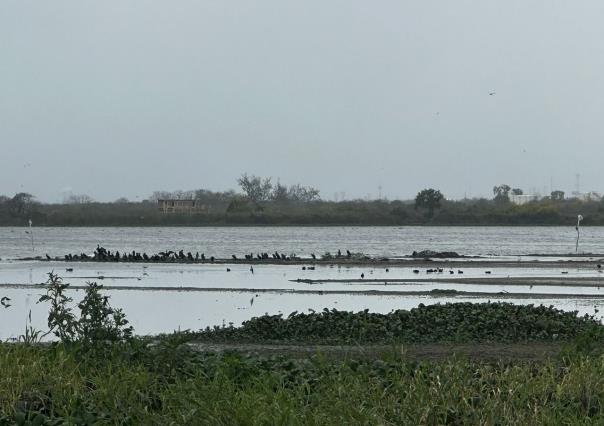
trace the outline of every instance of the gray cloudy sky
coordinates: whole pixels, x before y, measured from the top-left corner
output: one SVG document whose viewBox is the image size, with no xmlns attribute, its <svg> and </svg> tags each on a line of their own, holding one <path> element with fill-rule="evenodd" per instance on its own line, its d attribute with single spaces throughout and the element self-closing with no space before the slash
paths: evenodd
<svg viewBox="0 0 604 426">
<path fill-rule="evenodd" d="M 604 190 L 604 2 L 596 0 L 575 1 L 480 0 L 468 1 L 266 0 L 244 1 L 198 0 L 161 1 L 157 0 L 51 1 L 4 0 L 0 4 L 0 195 L 28 191 L 45 201 L 60 200 L 65 189 L 103 199 L 147 197 L 155 189 L 236 188 L 236 177 L 245 172 L 281 178 L 281 182 L 311 184 L 321 189 L 324 199 L 344 190 L 348 198 L 376 195 L 380 184 L 386 197 L 413 197 L 418 190 L 428 186 L 439 188 L 450 198 L 491 194 L 492 185 L 502 183 L 548 192 L 551 178 L 556 189 L 574 190 L 576 173 L 581 173 L 582 190 Z"/>
</svg>

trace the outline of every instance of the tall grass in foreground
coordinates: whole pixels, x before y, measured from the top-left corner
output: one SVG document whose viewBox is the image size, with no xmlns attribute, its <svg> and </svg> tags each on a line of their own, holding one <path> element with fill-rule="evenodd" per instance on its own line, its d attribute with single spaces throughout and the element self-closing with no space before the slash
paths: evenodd
<svg viewBox="0 0 604 426">
<path fill-rule="evenodd" d="M 317 355 L 304 360 L 196 352 L 184 342 L 203 334 L 182 333 L 151 340 L 134 337 L 122 311 L 111 307 L 100 286 L 90 283 L 75 315 L 65 285 L 56 275 L 50 273 L 46 294 L 39 300 L 51 303 L 47 326 L 61 341 L 46 345 L 28 343 L 0 344 L 0 425 L 119 424 L 197 425 L 400 424 L 604 424 L 604 386 L 603 327 L 591 318 L 541 307 L 517 307 L 507 304 L 450 304 L 383 315 L 326 311 L 317 315 L 291 315 L 288 319 L 266 317 L 251 321 L 239 329 L 207 330 L 209 339 L 303 341 L 316 338 L 348 342 L 350 334 L 363 343 L 396 337 L 422 342 L 430 329 L 429 341 L 440 341 L 456 329 L 455 341 L 534 341 L 566 339 L 567 344 L 560 358 L 539 363 L 514 362 L 478 363 L 463 359 L 418 363 L 394 352 L 373 360 L 329 360 Z"/>
<path fill-rule="evenodd" d="M 586 423 L 601 424 L 604 420 L 604 360 L 600 357 L 574 357 L 562 362 L 503 364 L 479 364 L 459 359 L 433 363 L 417 363 L 402 359 L 371 361 L 327 361 L 317 357 L 304 361 L 250 358 L 232 354 L 204 355 L 168 348 L 145 349 L 125 355 L 120 349 L 101 357 L 76 355 L 64 346 L 38 347 L 0 344 L 0 424 L 93 424 L 258 424 L 565 424 Z"/>
</svg>

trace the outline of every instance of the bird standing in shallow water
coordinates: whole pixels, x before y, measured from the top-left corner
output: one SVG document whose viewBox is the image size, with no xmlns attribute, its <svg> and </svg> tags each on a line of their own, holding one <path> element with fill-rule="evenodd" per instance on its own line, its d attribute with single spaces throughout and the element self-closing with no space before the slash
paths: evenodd
<svg viewBox="0 0 604 426">
<path fill-rule="evenodd" d="M 254 271 L 253 266 L 250 266 L 250 271 L 253 275 L 254 273 Z"/>
</svg>

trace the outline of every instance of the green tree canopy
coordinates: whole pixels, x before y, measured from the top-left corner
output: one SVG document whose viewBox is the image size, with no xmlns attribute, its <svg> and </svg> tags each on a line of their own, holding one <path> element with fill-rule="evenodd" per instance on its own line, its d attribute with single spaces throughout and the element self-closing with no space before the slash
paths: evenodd
<svg viewBox="0 0 604 426">
<path fill-rule="evenodd" d="M 440 191 L 430 188 L 422 190 L 418 193 L 415 199 L 415 209 L 420 208 L 427 209 L 430 216 L 432 216 L 435 209 L 440 208 L 441 204 L 440 203 L 444 197 Z"/>
</svg>

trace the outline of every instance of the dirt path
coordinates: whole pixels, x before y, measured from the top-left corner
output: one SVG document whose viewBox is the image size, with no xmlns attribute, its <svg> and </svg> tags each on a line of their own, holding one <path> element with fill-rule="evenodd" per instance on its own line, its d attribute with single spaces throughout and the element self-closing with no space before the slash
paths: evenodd
<svg viewBox="0 0 604 426">
<path fill-rule="evenodd" d="M 353 346 L 321 345 L 239 344 L 226 344 L 191 342 L 186 345 L 200 352 L 218 352 L 231 351 L 268 356 L 281 355 L 297 358 L 305 358 L 319 353 L 327 357 L 336 359 L 353 358 L 367 359 L 378 358 L 382 355 L 396 353 L 415 360 L 435 361 L 447 359 L 454 355 L 464 357 L 477 361 L 499 361 L 514 360 L 537 361 L 555 357 L 559 354 L 562 345 L 558 343 L 526 343 L 512 344 L 490 343 L 464 344 L 434 344 L 412 345 L 375 345 Z"/>
</svg>

